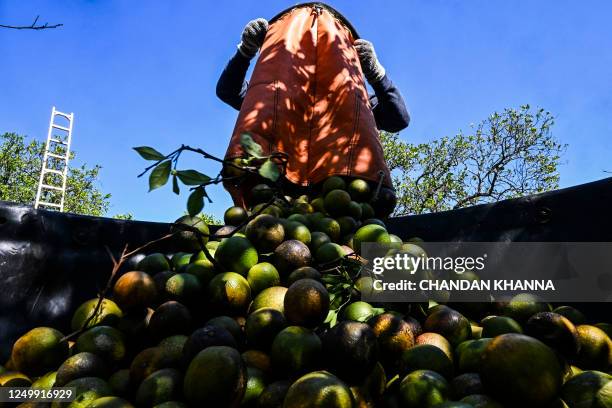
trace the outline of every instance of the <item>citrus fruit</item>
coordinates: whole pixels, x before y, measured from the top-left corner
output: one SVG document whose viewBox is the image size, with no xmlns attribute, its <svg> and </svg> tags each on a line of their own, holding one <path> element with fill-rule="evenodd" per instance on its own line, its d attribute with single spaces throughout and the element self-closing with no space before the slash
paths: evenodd
<svg viewBox="0 0 612 408">
<path fill-rule="evenodd" d="M 62 333 L 52 328 L 46 327 L 38 327 L 29 331 L 20 337 L 13 345 L 11 356 L 11 360 L 16 369 L 24 374 L 36 376 L 44 374 L 51 370 L 55 370 L 68 356 L 68 345 L 67 341 L 61 341 L 64 337 Z"/>
<path fill-rule="evenodd" d="M 227 209 L 224 214 L 224 222 L 226 225 L 237 226 L 241 225 L 243 223 L 248 219 L 248 215 L 247 211 L 243 208 L 238 206 L 234 206 Z"/>
<path fill-rule="evenodd" d="M 189 309 L 179 302 L 173 301 L 167 301 L 156 308 L 149 321 L 148 327 L 148 331 L 152 334 L 154 338 L 159 340 L 172 335 L 181 334 L 185 334 L 190 331 L 192 323 L 192 318 Z"/>
<path fill-rule="evenodd" d="M 265 377 L 264 373 L 260 370 L 256 368 L 252 367 L 247 367 L 247 382 L 245 392 L 241 402 L 241 406 L 254 406 L 265 387 Z"/>
<path fill-rule="evenodd" d="M 210 282 L 207 289 L 208 299 L 215 310 L 223 312 L 224 311 L 230 314 L 238 314 L 246 311 L 251 301 L 251 290 L 247 280 L 240 274 L 233 272 L 226 272 L 215 276 Z"/>
<path fill-rule="evenodd" d="M 166 282 L 165 291 L 169 298 L 186 303 L 191 303 L 200 298 L 203 289 L 198 278 L 194 275 L 187 273 L 179 273 L 169 278 Z"/>
<path fill-rule="evenodd" d="M 199 259 L 201 260 L 196 260 L 191 263 L 184 269 L 184 273 L 193 275 L 197 277 L 201 286 L 204 287 L 209 283 L 216 273 L 213 263 L 207 259 Z M 165 282 L 164 287 L 165 289 Z"/>
<path fill-rule="evenodd" d="M 391 241 L 388 233 L 385 228 L 379 225 L 373 224 L 369 224 L 359 228 L 355 233 L 353 237 L 353 248 L 356 252 L 360 253 L 362 248 L 362 243 L 369 242 L 379 244 L 389 244 Z"/>
<path fill-rule="evenodd" d="M 551 312 L 541 312 L 533 315 L 527 322 L 525 326 L 526 334 L 538 339 L 550 347 L 558 351 L 563 355 L 571 358 L 575 357 L 580 347 L 578 339 L 578 333 L 575 326 L 570 320 L 559 314 Z"/>
<path fill-rule="evenodd" d="M 469 321 L 465 317 L 455 310 L 448 307 L 442 307 L 429 314 L 423 327 L 425 331 L 437 333 L 442 335 L 454 346 L 468 339 L 471 335 L 471 329 Z"/>
<path fill-rule="evenodd" d="M 74 347 L 77 352 L 90 352 L 98 355 L 105 361 L 113 362 L 115 363 L 121 361 L 124 357 L 126 353 L 126 349 L 123 334 L 118 330 L 112 327 L 106 326 L 97 326 L 89 329 L 79 336 Z"/>
<path fill-rule="evenodd" d="M 451 378 L 453 373 L 453 363 L 443 351 L 436 346 L 425 344 L 421 344 L 407 349 L 402 353 L 399 364 L 400 370 L 401 373 L 406 374 L 416 370 L 430 370 L 442 375 L 446 378 Z"/>
<path fill-rule="evenodd" d="M 288 240 L 279 245 L 274 252 L 274 264 L 282 275 L 287 276 L 292 271 L 300 267 L 307 266 L 311 263 L 312 257 L 308 246 L 300 241 L 296 240 Z"/>
<path fill-rule="evenodd" d="M 575 308 L 570 306 L 559 306 L 552 311 L 565 317 L 571 321 L 575 325 L 586 324 L 586 318 L 582 312 Z"/>
<path fill-rule="evenodd" d="M 205 349 L 196 355 L 189 365 L 185 373 L 183 387 L 184 396 L 187 402 L 194 406 L 216 406 L 221 407 L 237 406 L 242 399 L 246 389 L 247 379 L 247 371 L 238 351 L 233 348 L 225 346 L 213 346 Z"/>
<path fill-rule="evenodd" d="M 170 365 L 174 366 L 178 366 L 182 360 L 183 354 L 183 349 L 189 337 L 185 335 L 175 335 L 167 337 L 159 342 L 158 346 L 162 351 L 166 355 L 170 361 L 175 362 Z"/>
<path fill-rule="evenodd" d="M 325 361 L 332 371 L 341 378 L 349 382 L 356 382 L 361 380 L 367 376 L 373 369 L 378 359 L 379 353 L 378 345 L 375 333 L 368 324 L 352 321 L 344 321 L 336 325 L 327 332 L 323 337 L 323 348 L 325 357 Z"/>
<path fill-rule="evenodd" d="M 253 312 L 247 317 L 245 325 L 245 333 L 248 345 L 253 348 L 266 351 L 268 350 L 277 334 L 288 325 L 283 314 L 278 310 L 271 308 L 262 308 Z"/>
<path fill-rule="evenodd" d="M 36 389 L 50 389 L 54 386 L 56 378 L 57 372 L 55 371 L 51 371 L 40 377 L 39 377 L 32 383 L 31 388 Z"/>
<path fill-rule="evenodd" d="M 535 295 L 524 293 L 515 296 L 508 302 L 501 302 L 498 306 L 502 315 L 512 318 L 521 324 L 525 322 L 533 315 L 537 313 L 550 311 L 549 305 L 540 301 Z"/>
<path fill-rule="evenodd" d="M 278 286 L 280 283 L 280 277 L 278 272 L 272 263 L 263 262 L 255 265 L 250 268 L 247 274 L 247 280 L 251 289 L 252 295 L 256 295 L 265 289 L 274 286 Z"/>
<path fill-rule="evenodd" d="M 553 350 L 537 339 L 520 334 L 512 334 L 500 335 L 489 342 L 482 355 L 480 374 L 485 387 L 491 395 L 501 401 L 526 406 L 544 406 L 555 398 L 560 392 L 562 381 L 562 369 Z"/>
<path fill-rule="evenodd" d="M 410 373 L 403 378 L 399 386 L 399 397 L 403 407 L 410 408 L 429 408 L 442 403 L 448 400 L 450 395 L 449 383 L 439 374 L 433 371 L 427 370 L 417 370 Z"/>
<path fill-rule="evenodd" d="M 215 252 L 215 260 L 229 272 L 235 272 L 245 276 L 250 268 L 258 262 L 258 253 L 249 240 L 245 238 L 237 236 L 233 236 L 222 241 Z"/>
<path fill-rule="evenodd" d="M 170 368 L 174 366 L 178 366 L 180 363 L 173 352 L 169 352 L 168 348 L 158 346 L 142 349 L 133 359 L 130 365 L 129 375 L 131 384 L 136 385 L 140 384 L 147 377 L 157 371 L 164 368 Z"/>
<path fill-rule="evenodd" d="M 250 311 L 251 313 L 259 309 L 269 307 L 284 312 L 284 300 L 287 289 L 286 287 L 279 286 L 276 286 L 265 289 L 258 294 L 253 301 L 250 307 Z"/>
<path fill-rule="evenodd" d="M 372 191 L 368 182 L 362 179 L 355 179 L 349 183 L 347 190 L 353 200 L 361 202 L 366 202 L 370 200 Z"/>
<path fill-rule="evenodd" d="M 108 370 L 107 363 L 100 357 L 92 353 L 86 352 L 80 352 L 66 359 L 58 369 L 56 375 L 55 386 L 64 386 L 71 381 L 78 378 L 89 377 L 95 377 L 106 378 L 108 374 Z"/>
<path fill-rule="evenodd" d="M 189 336 L 182 349 L 182 359 L 184 366 L 187 366 L 200 351 L 212 346 L 225 346 L 234 348 L 238 347 L 236 341 L 229 331 L 220 326 L 212 325 L 207 325 L 196 330 Z"/>
<path fill-rule="evenodd" d="M 369 303 L 361 301 L 358 301 L 351 303 L 344 308 L 341 313 L 342 320 L 351 320 L 361 322 L 365 322 L 374 315 L 374 309 Z"/>
<path fill-rule="evenodd" d="M 479 372 L 482 355 L 487 346 L 492 339 L 490 338 L 482 338 L 475 340 L 468 340 L 461 343 L 457 346 L 456 351 L 457 368 L 461 373 L 472 372 Z"/>
<path fill-rule="evenodd" d="M 324 244 L 332 242 L 329 236 L 323 232 L 317 231 L 311 233 L 311 241 L 309 246 L 311 250 L 312 253 L 316 254 L 318 248 Z"/>
<path fill-rule="evenodd" d="M 351 196 L 345 191 L 340 189 L 336 189 L 329 192 L 325 195 L 324 202 L 324 207 L 327 213 L 333 216 L 340 216 L 346 214 L 351 201 Z"/>
<path fill-rule="evenodd" d="M 202 245 L 206 244 L 208 241 L 210 232 L 207 224 L 202 218 L 186 215 L 175 220 L 174 225 L 171 230 L 173 232 L 177 232 L 176 239 L 185 250 L 192 251 L 200 250 Z"/>
<path fill-rule="evenodd" d="M 250 221 L 247 225 L 245 230 L 245 234 L 248 239 L 260 253 L 268 253 L 273 251 L 285 238 L 285 229 L 279 219 L 271 215 L 265 214 L 260 214 Z"/>
<path fill-rule="evenodd" d="M 228 316 L 217 316 L 212 318 L 205 323 L 207 325 L 211 325 L 218 326 L 224 328 L 231 333 L 234 338 L 238 344 L 242 344 L 244 338 L 244 334 L 241 325 L 234 319 Z"/>
<path fill-rule="evenodd" d="M 288 380 L 281 380 L 270 383 L 266 386 L 263 391 L 259 396 L 257 403 L 257 408 L 275 408 L 282 407 L 285 399 L 286 394 L 291 384 Z"/>
<path fill-rule="evenodd" d="M 78 307 L 73 316 L 71 324 L 71 328 L 75 331 L 80 329 L 88 322 L 86 327 L 91 327 L 97 325 L 108 325 L 113 326 L 117 324 L 123 315 L 121 310 L 116 303 L 109 299 L 103 299 L 96 313 L 96 307 L 100 300 L 96 298 L 85 302 Z"/>
<path fill-rule="evenodd" d="M 579 352 L 577 358 L 578 366 L 583 369 L 608 370 L 612 365 L 612 340 L 608 337 L 604 331 L 594 326 L 588 325 L 580 325 L 576 327 L 577 331 L 579 346 Z"/>
<path fill-rule="evenodd" d="M 321 280 L 321 273 L 316 269 L 312 267 L 304 267 L 298 268 L 289 274 L 287 278 L 286 284 L 289 286 L 298 280 L 303 279 L 313 279 L 319 281 Z"/>
<path fill-rule="evenodd" d="M 180 398 L 182 381 L 182 375 L 178 370 L 171 368 L 164 368 L 153 373 L 144 379 L 137 389 L 135 397 L 135 402 L 140 406 L 151 406 L 171 400 Z"/>
<path fill-rule="evenodd" d="M 285 223 L 286 239 L 297 240 L 307 245 L 309 245 L 312 239 L 310 231 L 305 225 L 299 222 L 293 221 L 289 221 Z"/>
<path fill-rule="evenodd" d="M 154 253 L 149 255 L 148 255 L 139 262 L 137 266 L 138 270 L 146 272 L 150 274 L 155 274 L 159 272 L 165 271 L 171 269 L 167 259 L 163 254 L 159 253 Z"/>
<path fill-rule="evenodd" d="M 346 185 L 345 180 L 338 176 L 332 176 L 325 180 L 325 181 L 322 186 L 322 190 L 323 194 L 327 194 L 329 192 L 333 190 L 339 189 L 342 190 L 346 188 Z"/>
<path fill-rule="evenodd" d="M 284 313 L 289 323 L 307 327 L 314 327 L 322 323 L 325 319 L 329 311 L 329 294 L 324 286 L 319 282 L 312 279 L 300 279 L 292 284 L 288 289 L 284 297 Z"/>
<path fill-rule="evenodd" d="M 266 374 L 271 374 L 271 361 L 269 355 L 264 352 L 260 350 L 255 350 L 251 349 L 246 351 L 241 354 L 241 358 L 248 367 L 252 367 L 256 368 L 260 370 Z"/>
<path fill-rule="evenodd" d="M 332 263 L 338 261 L 344 257 L 345 252 L 341 246 L 335 243 L 330 242 L 322 245 L 318 248 L 315 254 L 315 258 L 318 264 L 323 265 Z"/>
<path fill-rule="evenodd" d="M 315 231 L 323 232 L 329 237 L 331 241 L 336 242 L 340 239 L 341 233 L 340 225 L 335 219 L 326 217 L 322 217 L 314 220 L 314 227 Z"/>
<path fill-rule="evenodd" d="M 121 398 L 113 396 L 104 397 L 98 398 L 93 401 L 87 405 L 87 408 L 134 408 L 134 406 L 127 401 Z"/>
<path fill-rule="evenodd" d="M 74 400 L 69 405 L 70 408 L 86 408 L 93 402 L 101 397 L 110 396 L 112 392 L 107 382 L 100 378 L 96 377 L 84 377 L 73 380 L 64 386 L 73 389 L 73 394 Z M 57 401 L 51 404 L 51 408 L 60 408 L 63 404 Z"/>
<path fill-rule="evenodd" d="M 351 391 L 347 385 L 338 378 L 330 373 L 325 371 L 316 371 L 307 374 L 301 377 L 290 386 L 286 394 L 283 407 L 324 408 L 354 408 L 354 401 Z"/>
<path fill-rule="evenodd" d="M 453 378 L 450 384 L 451 386 L 452 394 L 454 399 L 460 399 L 470 395 L 477 394 L 481 394 L 485 392 L 484 387 L 480 378 L 479 374 L 472 372 L 468 373 L 465 373 Z"/>
<path fill-rule="evenodd" d="M 366 321 L 371 327 L 377 339 L 380 350 L 380 354 L 382 362 L 385 368 L 394 370 L 403 352 L 415 345 L 415 337 L 413 332 L 411 326 L 400 317 L 390 313 L 384 313 L 370 318 Z"/>
<path fill-rule="evenodd" d="M 182 268 L 189 264 L 190 261 L 193 255 L 192 253 L 184 252 L 176 252 L 171 258 L 170 263 L 174 271 L 181 271 Z"/>
<path fill-rule="evenodd" d="M 274 190 L 269 186 L 265 184 L 258 184 L 253 187 L 251 191 L 251 199 L 252 203 L 257 204 L 263 203 L 269 201 L 274 195 Z"/>
<path fill-rule="evenodd" d="M 322 347 L 321 341 L 317 335 L 307 328 L 296 326 L 289 326 L 278 333 L 274 339 L 272 344 L 270 353 L 273 370 L 278 375 L 282 375 L 291 377 L 303 374 L 316 368 L 320 362 Z"/>
<path fill-rule="evenodd" d="M 504 408 L 504 406 L 498 402 L 487 395 L 483 394 L 474 394 L 465 397 L 461 399 L 461 402 L 468 404 L 472 407 L 479 408 Z"/>
<path fill-rule="evenodd" d="M 437 333 L 426 332 L 417 336 L 415 340 L 416 344 L 430 344 L 435 346 L 439 348 L 453 361 L 453 349 L 451 345 L 448 340 L 441 335 Z"/>
<path fill-rule="evenodd" d="M 607 384 L 612 383 L 612 375 L 598 371 L 585 371 L 574 376 L 566 381 L 561 391 L 561 398 L 571 407 L 599 407 L 595 403 L 598 391 Z M 601 406 L 606 408 L 606 405 Z"/>
<path fill-rule="evenodd" d="M 484 337 L 492 338 L 502 334 L 513 333 L 523 333 L 521 325 L 513 319 L 509 317 L 503 316 L 487 316 L 481 321 L 482 331 L 481 336 Z"/>
<path fill-rule="evenodd" d="M 113 289 L 113 298 L 123 309 L 140 308 L 150 305 L 155 299 L 157 295 L 157 291 L 154 280 L 145 272 L 135 271 L 124 273 L 116 282 Z"/>
</svg>

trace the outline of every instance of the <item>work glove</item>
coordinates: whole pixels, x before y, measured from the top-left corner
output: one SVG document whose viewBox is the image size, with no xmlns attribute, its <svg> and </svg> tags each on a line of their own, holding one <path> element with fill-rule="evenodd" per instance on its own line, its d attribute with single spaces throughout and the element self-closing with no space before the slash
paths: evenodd
<svg viewBox="0 0 612 408">
<path fill-rule="evenodd" d="M 238 45 L 238 49 L 241 54 L 249 59 L 254 57 L 263 43 L 268 29 L 268 23 L 266 19 L 262 18 L 258 18 L 247 23 L 242 33 L 241 41 Z"/>
<path fill-rule="evenodd" d="M 371 85 L 381 80 L 385 75 L 385 70 L 378 60 L 372 43 L 366 40 L 360 39 L 354 41 L 354 46 L 357 52 L 365 78 Z"/>
</svg>

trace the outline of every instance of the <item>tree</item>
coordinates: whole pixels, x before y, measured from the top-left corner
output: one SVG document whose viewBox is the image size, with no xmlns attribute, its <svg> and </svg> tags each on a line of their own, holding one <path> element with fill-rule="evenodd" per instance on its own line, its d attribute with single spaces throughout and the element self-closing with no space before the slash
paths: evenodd
<svg viewBox="0 0 612 408">
<path fill-rule="evenodd" d="M 441 211 L 547 191 L 558 187 L 560 157 L 565 148 L 550 132 L 555 118 L 543 109 L 532 110 L 528 104 L 516 109 L 506 109 L 501 113 L 496 112 L 480 123 L 467 135 L 461 132 L 453 137 L 444 137 L 427 144 L 413 144 L 400 140 L 398 134 L 381 133 L 381 139 L 387 162 L 393 176 L 393 181 L 398 197 L 398 205 L 395 210 L 395 215 L 416 214 Z"/>
<path fill-rule="evenodd" d="M 34 140 L 27 142 L 24 136 L 13 133 L 5 133 L 0 136 L 0 199 L 25 204 L 33 204 L 36 194 L 45 146 L 44 142 Z M 101 166 L 97 165 L 91 168 L 84 164 L 79 167 L 69 167 L 64 207 L 65 211 L 80 214 L 99 216 L 104 215 L 109 207 L 111 195 L 101 192 L 97 186 L 98 177 Z M 75 159 L 75 152 L 71 152 L 71 160 Z"/>
</svg>

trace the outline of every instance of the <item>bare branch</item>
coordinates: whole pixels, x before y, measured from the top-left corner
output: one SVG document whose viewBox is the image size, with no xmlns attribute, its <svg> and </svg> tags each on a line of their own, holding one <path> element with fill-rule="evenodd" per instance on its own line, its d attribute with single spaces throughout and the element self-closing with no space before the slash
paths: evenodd
<svg viewBox="0 0 612 408">
<path fill-rule="evenodd" d="M 42 25 L 36 25 L 37 21 L 38 23 L 39 16 L 37 16 L 34 20 L 32 24 L 28 26 L 18 26 L 6 25 L 0 24 L 0 28 L 12 29 L 21 30 L 37 30 L 52 29 L 57 28 L 63 26 L 62 22 L 58 24 L 49 25 L 49 23 L 46 23 Z"/>
</svg>

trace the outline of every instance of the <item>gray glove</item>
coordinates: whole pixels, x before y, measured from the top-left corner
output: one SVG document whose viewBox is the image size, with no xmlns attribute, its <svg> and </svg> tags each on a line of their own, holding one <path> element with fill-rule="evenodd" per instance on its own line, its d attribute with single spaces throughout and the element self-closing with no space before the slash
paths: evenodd
<svg viewBox="0 0 612 408">
<path fill-rule="evenodd" d="M 378 60 L 372 43 L 366 40 L 360 39 L 354 41 L 354 46 L 359 57 L 363 73 L 369 83 L 372 84 L 381 80 L 385 75 L 385 70 Z"/>
<path fill-rule="evenodd" d="M 268 29 L 268 23 L 266 19 L 262 18 L 258 18 L 249 22 L 245 27 L 242 34 L 241 41 L 238 45 L 239 52 L 244 56 L 248 58 L 253 58 L 256 54 L 263 43 Z"/>
</svg>

